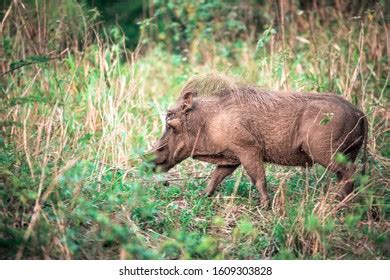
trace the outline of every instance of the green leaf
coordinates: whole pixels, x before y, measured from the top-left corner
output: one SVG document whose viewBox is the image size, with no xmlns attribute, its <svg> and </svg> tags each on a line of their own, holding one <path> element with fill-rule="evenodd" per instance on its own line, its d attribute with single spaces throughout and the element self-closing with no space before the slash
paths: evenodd
<svg viewBox="0 0 390 280">
<path fill-rule="evenodd" d="M 336 163 L 340 164 L 341 165 L 346 165 L 349 161 L 347 157 L 343 154 L 339 152 L 337 152 L 334 159 Z"/>
<path fill-rule="evenodd" d="M 334 116 L 334 113 L 325 113 L 324 115 L 326 116 L 321 120 L 319 124 L 322 125 L 326 125 L 331 122 Z"/>
<path fill-rule="evenodd" d="M 245 219 L 245 220 L 240 221 L 238 225 L 239 233 L 243 235 L 248 235 L 252 233 L 254 229 L 253 230 L 253 225 L 250 221 Z"/>
<path fill-rule="evenodd" d="M 25 59 L 26 60 L 21 60 L 15 61 L 10 64 L 10 69 L 13 70 L 27 65 L 40 63 L 44 63 L 50 60 L 51 59 L 47 56 L 30 56 Z"/>
</svg>

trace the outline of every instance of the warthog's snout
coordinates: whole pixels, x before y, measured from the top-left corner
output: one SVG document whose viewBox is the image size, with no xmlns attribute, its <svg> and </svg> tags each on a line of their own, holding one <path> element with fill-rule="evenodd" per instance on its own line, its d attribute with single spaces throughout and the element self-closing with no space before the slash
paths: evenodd
<svg viewBox="0 0 390 280">
<path fill-rule="evenodd" d="M 166 143 L 162 144 L 158 143 L 161 141 L 159 141 L 156 146 L 156 148 L 154 148 L 148 152 L 143 156 L 144 160 L 151 164 L 151 168 L 153 172 L 166 172 L 175 165 L 175 163 L 170 161 L 169 153 L 168 148 L 168 144 Z"/>
</svg>

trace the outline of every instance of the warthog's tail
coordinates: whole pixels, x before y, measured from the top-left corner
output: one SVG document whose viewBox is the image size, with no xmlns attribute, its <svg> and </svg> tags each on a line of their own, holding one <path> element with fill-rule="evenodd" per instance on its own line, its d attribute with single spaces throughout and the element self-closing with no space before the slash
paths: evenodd
<svg viewBox="0 0 390 280">
<path fill-rule="evenodd" d="M 364 140 L 363 145 L 363 152 L 362 163 L 363 161 L 362 175 L 364 175 L 366 174 L 367 160 L 367 150 L 368 132 L 368 124 L 367 117 L 365 116 L 361 119 L 363 120 L 362 127 Z"/>
</svg>

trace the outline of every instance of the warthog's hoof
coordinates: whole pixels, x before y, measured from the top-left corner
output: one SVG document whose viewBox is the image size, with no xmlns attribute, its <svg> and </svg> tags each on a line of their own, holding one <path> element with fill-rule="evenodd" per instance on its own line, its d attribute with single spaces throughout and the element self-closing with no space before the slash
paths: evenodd
<svg viewBox="0 0 390 280">
<path fill-rule="evenodd" d="M 342 187 L 340 191 L 337 194 L 337 198 L 341 201 L 342 201 L 350 194 L 351 194 L 354 188 L 354 185 L 352 180 L 347 180 L 342 183 Z"/>
<path fill-rule="evenodd" d="M 338 192 L 336 196 L 339 201 L 343 201 L 347 196 L 347 194 L 343 191 L 339 191 L 341 192 Z"/>
<path fill-rule="evenodd" d="M 200 192 L 202 193 L 200 193 L 202 196 L 209 197 L 212 195 L 212 191 L 211 193 L 210 191 L 206 189 Z"/>
<path fill-rule="evenodd" d="M 166 181 L 163 181 L 163 185 L 166 186 L 170 186 L 170 184 L 168 180 L 164 180 Z"/>
<path fill-rule="evenodd" d="M 268 198 L 266 199 L 261 199 L 260 204 L 260 208 L 264 210 L 270 210 L 271 208 L 271 204 L 269 199 Z"/>
</svg>

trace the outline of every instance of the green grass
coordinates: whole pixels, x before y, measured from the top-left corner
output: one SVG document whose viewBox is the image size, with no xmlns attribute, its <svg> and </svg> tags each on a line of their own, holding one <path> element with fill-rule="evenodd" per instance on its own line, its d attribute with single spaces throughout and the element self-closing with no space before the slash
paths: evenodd
<svg viewBox="0 0 390 280">
<path fill-rule="evenodd" d="M 296 24 L 291 26 L 284 39 L 290 47 L 280 48 L 281 34 L 268 28 L 257 42 L 241 39 L 234 42 L 216 42 L 194 39 L 186 56 L 170 52 L 160 45 L 147 48 L 142 55 L 126 51 L 120 43 L 100 41 L 88 44 L 82 52 L 70 51 L 62 58 L 49 61 L 37 61 L 1 77 L 0 191 L 0 259 L 44 259 L 261 259 L 388 259 L 390 255 L 389 138 L 386 111 L 389 90 L 384 41 L 380 13 L 375 12 L 372 19 L 366 18 L 360 23 L 351 19 L 335 19 L 325 28 L 317 21 L 313 23 L 314 33 L 300 31 Z M 225 181 L 211 199 L 200 196 L 213 166 L 191 160 L 184 161 L 167 175 L 152 174 L 148 165 L 141 157 L 162 133 L 165 110 L 174 103 L 183 84 L 192 75 L 215 71 L 242 77 L 265 88 L 316 91 L 332 91 L 345 97 L 366 112 L 370 123 L 368 176 L 356 175 L 357 191 L 346 207 L 336 211 L 338 203 L 331 196 L 338 188 L 334 177 L 319 166 L 307 170 L 267 165 L 267 181 L 272 200 L 272 210 L 266 211 L 258 208 L 259 195 L 241 168 Z M 162 184 L 168 178 L 169 186 Z"/>
</svg>

